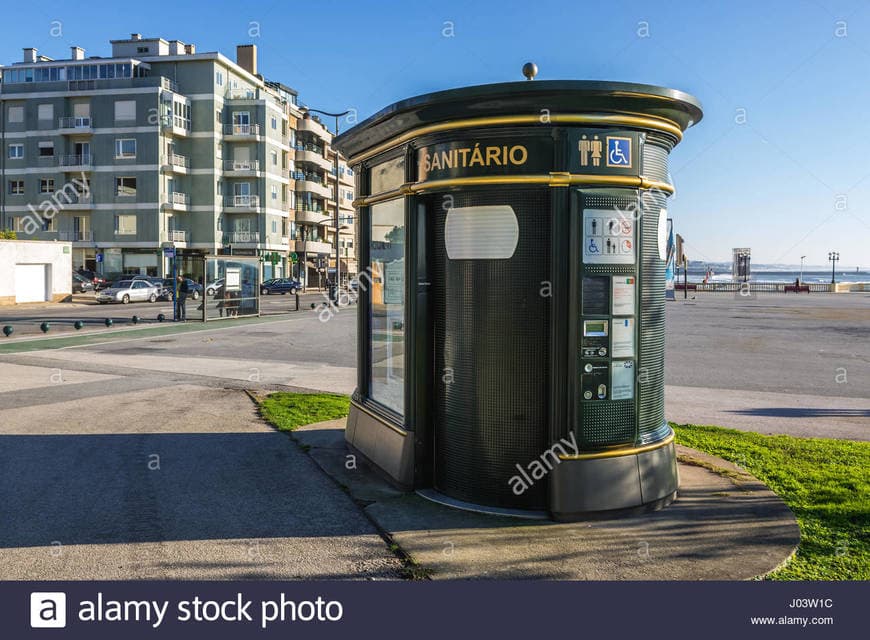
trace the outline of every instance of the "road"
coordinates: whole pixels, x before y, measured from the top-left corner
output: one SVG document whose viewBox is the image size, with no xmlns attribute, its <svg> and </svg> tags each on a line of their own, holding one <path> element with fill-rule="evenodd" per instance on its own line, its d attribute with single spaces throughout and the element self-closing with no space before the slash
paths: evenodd
<svg viewBox="0 0 870 640">
<path fill-rule="evenodd" d="M 827 295 L 762 295 L 750 297 L 726 294 L 698 294 L 692 299 L 667 303 L 666 390 L 666 416 L 673 422 L 720 425 L 763 433 L 870 440 L 870 294 Z"/>
<path fill-rule="evenodd" d="M 11 306 L 0 306 L 0 326 L 11 325 L 14 330 L 14 336 L 41 335 L 40 324 L 47 320 L 51 326 L 50 333 L 61 332 L 75 332 L 73 324 L 77 319 L 85 323 L 82 331 L 105 327 L 104 320 L 109 317 L 116 326 L 132 325 L 131 319 L 133 315 L 137 315 L 145 322 L 156 322 L 157 316 L 162 313 L 167 318 L 171 320 L 173 313 L 173 306 L 171 302 L 161 300 L 154 303 L 143 302 L 124 304 L 99 304 L 93 298 L 93 294 L 76 294 L 72 303 L 52 304 L 30 304 Z M 261 314 L 268 315 L 287 312 L 295 308 L 295 295 L 261 295 Z M 325 294 L 312 291 L 299 295 L 300 307 L 310 307 L 311 303 L 318 304 L 325 300 Z M 188 318 L 196 316 L 196 308 L 201 300 L 188 299 L 187 306 Z"/>
</svg>

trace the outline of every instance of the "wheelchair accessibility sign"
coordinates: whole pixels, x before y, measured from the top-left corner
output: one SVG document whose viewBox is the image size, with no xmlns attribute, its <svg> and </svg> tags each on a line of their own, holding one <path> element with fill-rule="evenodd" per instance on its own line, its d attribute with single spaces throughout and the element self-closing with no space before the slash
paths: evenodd
<svg viewBox="0 0 870 640">
<path fill-rule="evenodd" d="M 632 142 L 631 138 L 626 137 L 606 136 L 606 166 L 611 167 L 632 168 Z"/>
</svg>

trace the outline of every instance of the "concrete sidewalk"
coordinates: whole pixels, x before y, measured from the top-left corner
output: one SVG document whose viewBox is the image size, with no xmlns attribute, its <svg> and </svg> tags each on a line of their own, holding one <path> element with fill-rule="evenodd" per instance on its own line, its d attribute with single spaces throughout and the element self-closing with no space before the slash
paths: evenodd
<svg viewBox="0 0 870 640">
<path fill-rule="evenodd" d="M 753 477 L 729 462 L 679 447 L 681 485 L 678 500 L 661 511 L 626 518 L 569 523 L 530 521 L 465 512 L 436 504 L 417 495 L 398 492 L 358 459 L 356 469 L 347 469 L 348 451 L 344 442 L 344 420 L 338 420 L 303 427 L 292 436 L 308 450 L 313 459 L 363 506 L 367 514 L 417 563 L 419 572 L 436 579 L 692 580 L 747 580 L 768 574 L 789 559 L 799 543 L 799 529 L 793 514 L 775 494 Z"/>
<path fill-rule="evenodd" d="M 285 434 L 274 431 L 260 419 L 250 398 L 242 391 L 148 377 L 131 377 L 3 362 L 0 371 L 0 499 L 0 580 L 220 579 L 403 579 L 403 565 L 359 508 Z"/>
</svg>

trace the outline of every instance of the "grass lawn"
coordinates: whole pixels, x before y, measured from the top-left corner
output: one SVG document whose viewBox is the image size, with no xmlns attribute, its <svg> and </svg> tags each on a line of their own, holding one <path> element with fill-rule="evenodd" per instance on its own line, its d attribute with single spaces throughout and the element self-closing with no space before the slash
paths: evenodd
<svg viewBox="0 0 870 640">
<path fill-rule="evenodd" d="M 771 436 L 709 426 L 673 425 L 678 443 L 734 462 L 764 482 L 786 503 L 796 516 L 801 530 L 801 542 L 796 555 L 789 564 L 773 574 L 770 578 L 780 580 L 870 580 L 870 443 L 817 438 L 801 438 L 783 435 Z"/>
<path fill-rule="evenodd" d="M 291 431 L 303 425 L 346 417 L 348 415 L 350 398 L 347 396 L 327 393 L 309 394 L 278 392 L 269 395 L 260 401 L 260 409 L 263 417 L 281 431 Z"/>
</svg>

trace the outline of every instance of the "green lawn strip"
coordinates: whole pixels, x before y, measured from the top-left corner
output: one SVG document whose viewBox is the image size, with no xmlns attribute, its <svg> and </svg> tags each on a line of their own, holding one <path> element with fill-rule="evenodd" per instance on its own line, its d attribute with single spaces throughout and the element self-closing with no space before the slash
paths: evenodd
<svg viewBox="0 0 870 640">
<path fill-rule="evenodd" d="M 306 394 L 302 393 L 277 392 L 260 399 L 260 408 L 262 416 L 275 427 L 283 431 L 291 431 L 305 425 L 342 418 L 348 416 L 350 400 L 349 396 L 325 393 Z"/>
<path fill-rule="evenodd" d="M 673 425 L 678 443 L 722 458 L 737 464 L 769 486 L 789 507 L 797 518 L 801 532 L 801 542 L 795 557 L 788 564 L 771 575 L 772 580 L 870 580 L 870 453 L 870 443 L 817 438 L 802 438 L 783 435 L 770 436 L 711 426 Z"/>
</svg>

